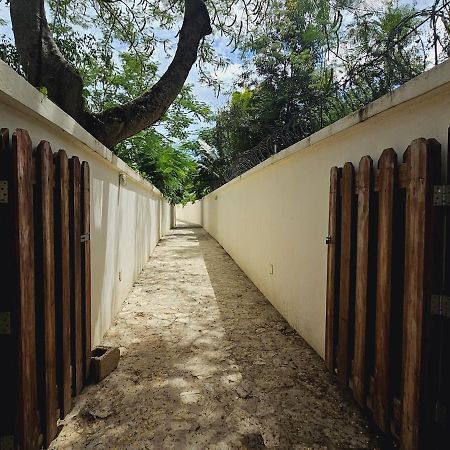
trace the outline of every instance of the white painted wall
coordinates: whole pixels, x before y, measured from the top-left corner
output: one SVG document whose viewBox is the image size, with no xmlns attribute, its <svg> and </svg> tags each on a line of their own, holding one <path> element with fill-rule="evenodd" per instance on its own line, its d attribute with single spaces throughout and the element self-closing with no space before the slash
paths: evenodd
<svg viewBox="0 0 450 450">
<path fill-rule="evenodd" d="M 18 127 L 28 130 L 35 146 L 42 140 L 50 141 L 53 151 L 64 148 L 69 156 L 76 155 L 82 160 L 89 161 L 91 172 L 91 244 L 92 266 L 92 322 L 93 344 L 96 345 L 110 326 L 134 282 L 159 240 L 170 228 L 170 207 L 159 191 L 133 171 L 82 128 L 70 117 L 41 94 L 0 60 L 0 128 L 9 128 L 11 133 Z M 119 173 L 127 173 L 128 185 L 119 186 Z"/>
<path fill-rule="evenodd" d="M 400 157 L 412 139 L 434 137 L 442 144 L 443 154 L 447 154 L 447 130 L 450 124 L 450 61 L 409 82 L 393 93 L 382 98 L 364 108 L 283 151 L 205 197 L 201 202 L 203 206 L 202 225 L 224 248 L 268 299 L 288 321 L 323 358 L 324 351 L 326 291 L 326 249 L 325 240 L 328 229 L 328 204 L 330 167 L 341 166 L 349 160 L 356 166 L 363 155 L 371 155 L 375 164 L 383 149 L 393 147 Z M 273 264 L 273 274 L 269 273 Z"/>
<path fill-rule="evenodd" d="M 194 203 L 189 203 L 185 205 L 176 205 L 176 218 L 178 225 L 202 225 L 202 202 L 196 202 Z"/>
</svg>

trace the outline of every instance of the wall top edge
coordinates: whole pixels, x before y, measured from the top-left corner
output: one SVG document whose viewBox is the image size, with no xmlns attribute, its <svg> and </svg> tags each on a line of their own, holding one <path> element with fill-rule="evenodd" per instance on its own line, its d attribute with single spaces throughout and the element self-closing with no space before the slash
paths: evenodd
<svg viewBox="0 0 450 450">
<path fill-rule="evenodd" d="M 0 58 L 0 102 L 4 102 L 21 111 L 32 115 L 37 119 L 48 123 L 60 131 L 64 132 L 77 145 L 82 145 L 82 149 L 88 153 L 93 153 L 95 156 L 114 168 L 118 173 L 122 172 L 128 175 L 129 180 L 139 185 L 152 192 L 155 196 L 164 197 L 159 190 L 130 167 L 95 138 L 86 130 L 82 127 L 71 117 L 30 84 L 3 61 Z"/>
<path fill-rule="evenodd" d="M 205 196 L 206 197 L 216 194 L 230 186 L 265 168 L 312 146 L 322 141 L 345 131 L 378 115 L 402 104 L 422 96 L 450 83 L 450 58 L 448 60 L 419 75 L 391 92 L 366 105 L 337 121 L 321 129 L 309 136 L 297 142 L 262 162 L 215 190 Z"/>
</svg>

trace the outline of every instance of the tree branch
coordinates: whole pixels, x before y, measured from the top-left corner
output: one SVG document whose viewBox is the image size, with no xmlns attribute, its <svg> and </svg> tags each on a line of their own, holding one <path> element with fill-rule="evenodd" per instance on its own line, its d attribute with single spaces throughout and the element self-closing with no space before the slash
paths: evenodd
<svg viewBox="0 0 450 450">
<path fill-rule="evenodd" d="M 105 145 L 111 148 L 123 140 L 149 127 L 161 118 L 180 92 L 196 59 L 201 40 L 212 32 L 209 15 L 204 0 L 185 0 L 185 9 L 183 22 L 179 35 L 179 40 L 175 56 L 164 74 L 152 88 L 136 99 L 123 105 L 109 109 L 99 114 L 93 114 L 86 111 L 82 94 L 83 84 L 80 74 L 64 58 L 53 38 L 46 19 L 43 0 L 10 0 L 11 17 L 17 50 L 28 81 L 36 87 L 46 86 L 48 97 L 76 120 Z"/>
<path fill-rule="evenodd" d="M 183 23 L 179 35 L 179 41 L 175 55 L 167 70 L 156 84 L 148 91 L 136 99 L 128 103 L 105 111 L 92 117 L 92 121 L 87 127 L 94 129 L 96 137 L 108 147 L 112 147 L 121 141 L 133 135 L 155 123 L 162 117 L 179 93 L 184 84 L 192 66 L 196 60 L 199 46 L 201 39 L 212 32 L 209 15 L 203 0 L 185 0 L 185 10 Z"/>
</svg>

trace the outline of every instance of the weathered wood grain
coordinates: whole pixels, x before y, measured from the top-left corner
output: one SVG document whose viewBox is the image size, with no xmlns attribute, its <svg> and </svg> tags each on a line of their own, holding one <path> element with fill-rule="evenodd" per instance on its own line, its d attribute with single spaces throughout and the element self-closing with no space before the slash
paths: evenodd
<svg viewBox="0 0 450 450">
<path fill-rule="evenodd" d="M 352 163 L 346 163 L 343 168 L 342 175 L 341 243 L 340 266 L 339 319 L 338 341 L 337 364 L 337 375 L 339 383 L 344 386 L 348 386 L 350 367 L 350 335 L 352 302 L 351 298 L 352 292 L 351 280 L 352 268 L 352 246 L 354 189 L 354 169 Z"/>
<path fill-rule="evenodd" d="M 56 330 L 57 340 L 57 374 L 60 417 L 64 418 L 72 408 L 71 379 L 70 304 L 70 282 L 69 207 L 69 177 L 68 158 L 65 151 L 60 150 L 54 155 L 55 173 L 55 291 L 57 326 Z"/>
<path fill-rule="evenodd" d="M 336 348 L 338 325 L 338 316 L 339 275 L 340 224 L 338 224 L 340 217 L 338 209 L 340 209 L 340 198 L 339 191 L 341 172 L 337 167 L 332 167 L 330 174 L 329 213 L 328 236 L 329 241 L 327 251 L 327 287 L 326 310 L 326 354 L 325 358 L 327 367 L 330 372 L 334 372 L 336 355 Z"/>
<path fill-rule="evenodd" d="M 403 331 L 403 384 L 401 430 L 401 446 L 412 450 L 421 448 L 421 408 L 426 406 L 427 397 L 422 397 L 427 388 L 424 384 L 425 362 L 428 356 L 424 354 L 427 334 L 426 328 L 429 315 L 430 301 L 433 287 L 433 205 L 432 200 L 433 186 L 440 171 L 440 151 L 439 146 L 432 142 L 428 142 L 424 139 L 416 139 L 411 145 L 404 158 L 409 167 L 410 175 L 406 194 L 405 267 Z"/>
<path fill-rule="evenodd" d="M 86 238 L 82 245 L 81 251 L 82 269 L 82 295 L 83 335 L 83 356 L 84 360 L 83 369 L 83 374 L 85 385 L 88 381 L 90 375 L 91 355 L 91 265 L 90 236 L 90 171 L 88 162 L 84 161 L 81 167 L 81 221 L 82 233 Z"/>
<path fill-rule="evenodd" d="M 382 154 L 379 161 L 379 177 L 380 183 L 379 200 L 378 235 L 376 311 L 375 326 L 375 347 L 374 400 L 373 405 L 375 422 L 383 432 L 388 433 L 390 424 L 390 387 L 389 383 L 390 371 L 390 342 L 391 310 L 392 235 L 393 225 L 394 191 L 395 187 L 394 180 L 397 162 L 397 156 L 393 149 L 385 149 Z"/>
<path fill-rule="evenodd" d="M 36 178 L 36 184 L 34 190 L 34 199 L 35 255 L 36 297 L 36 323 L 38 340 L 37 344 L 38 396 L 42 430 L 44 435 L 44 446 L 47 447 L 57 434 L 57 392 L 56 369 L 56 336 L 55 313 L 54 256 L 54 210 L 53 185 L 54 181 L 53 164 L 53 155 L 49 142 L 42 141 L 34 153 L 34 158 Z"/>
<path fill-rule="evenodd" d="M 71 341 L 72 389 L 73 395 L 79 395 L 83 386 L 83 349 L 82 338 L 83 334 L 81 276 L 81 194 L 80 190 L 81 176 L 81 168 L 79 158 L 75 156 L 69 159 L 69 192 L 70 252 L 71 312 Z"/>
<path fill-rule="evenodd" d="M 15 247 L 15 252 L 11 256 L 15 270 L 15 277 L 11 280 L 13 287 L 12 291 L 15 307 L 12 313 L 13 317 L 12 326 L 17 345 L 16 350 L 17 359 L 16 402 L 17 425 L 16 432 L 17 444 L 20 448 L 29 449 L 37 449 L 39 444 L 38 408 L 37 397 L 36 362 L 35 301 L 35 276 L 34 247 L 33 213 L 32 158 L 32 145 L 30 137 L 25 130 L 17 129 L 12 137 L 11 172 L 11 199 L 13 210 L 13 232 L 12 237 Z"/>
<path fill-rule="evenodd" d="M 353 382 L 353 394 L 355 399 L 363 408 L 366 404 L 367 382 L 366 348 L 367 344 L 368 298 L 369 253 L 370 207 L 370 202 L 372 186 L 372 172 L 373 164 L 372 160 L 369 156 L 365 156 L 360 160 L 357 185 L 358 199 L 357 228 L 356 273 L 355 306 L 355 334 L 354 347 L 353 370 L 352 378 Z"/>
</svg>

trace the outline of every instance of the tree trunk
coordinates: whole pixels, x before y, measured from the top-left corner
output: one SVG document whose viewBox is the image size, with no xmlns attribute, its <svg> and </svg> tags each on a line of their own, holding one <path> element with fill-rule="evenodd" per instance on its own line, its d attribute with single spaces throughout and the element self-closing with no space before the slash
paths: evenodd
<svg viewBox="0 0 450 450">
<path fill-rule="evenodd" d="M 53 38 L 46 19 L 43 0 L 10 0 L 11 18 L 16 45 L 20 60 L 29 82 L 38 88 L 45 87 L 49 98 L 82 125 L 95 137 L 107 147 L 112 148 L 118 143 L 152 125 L 160 119 L 181 91 L 192 66 L 195 62 L 201 39 L 212 32 L 209 15 L 203 0 L 185 0 L 184 20 L 179 35 L 179 40 L 175 56 L 163 76 L 153 87 L 131 102 L 107 110 L 99 114 L 92 114 L 86 110 L 82 94 L 83 82 L 78 71 L 67 62 L 58 48 Z"/>
<path fill-rule="evenodd" d="M 66 61 L 54 41 L 46 19 L 43 0 L 10 0 L 10 11 L 15 41 L 21 64 L 29 82 L 37 88 L 45 87 L 47 89 L 48 97 L 70 115 L 78 120 L 82 117 L 84 110 L 84 103 L 82 95 L 83 83 L 78 71 Z"/>
</svg>

